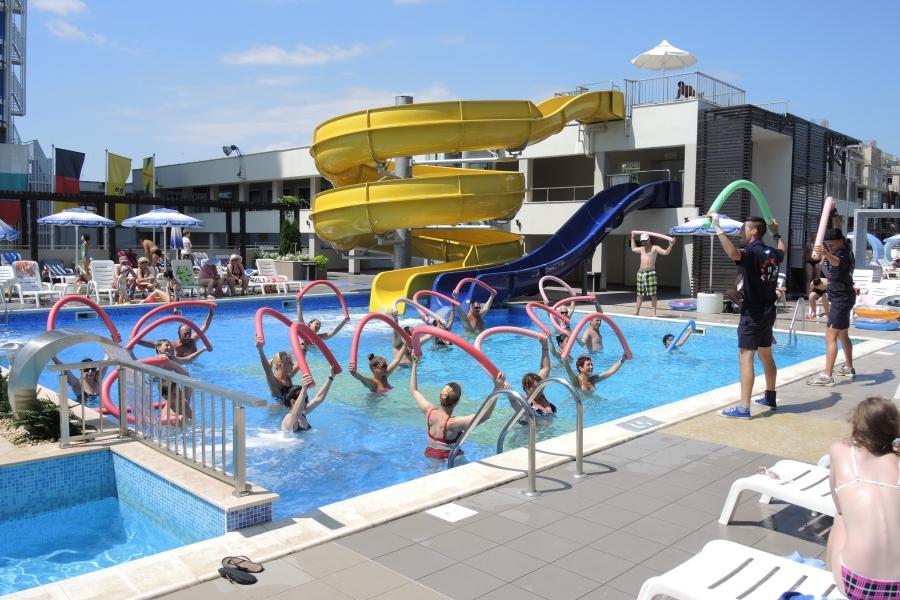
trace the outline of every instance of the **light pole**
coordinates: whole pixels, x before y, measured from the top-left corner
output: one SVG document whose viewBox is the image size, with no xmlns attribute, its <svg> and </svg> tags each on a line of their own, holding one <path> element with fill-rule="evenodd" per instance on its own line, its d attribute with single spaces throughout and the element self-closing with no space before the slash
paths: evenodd
<svg viewBox="0 0 900 600">
<path fill-rule="evenodd" d="M 853 144 L 849 145 L 843 146 L 837 150 L 844 153 L 844 167 L 846 182 L 845 205 L 845 215 L 843 225 L 847 233 L 849 233 L 850 197 L 851 191 L 850 168 L 850 149 L 858 149 L 862 147 L 862 144 Z"/>
<path fill-rule="evenodd" d="M 239 148 L 235 145 L 223 145 L 222 148 L 223 152 L 226 156 L 230 156 L 234 151 L 240 159 L 240 164 L 239 169 L 236 176 L 242 179 L 246 179 L 244 157 L 242 153 Z"/>
</svg>

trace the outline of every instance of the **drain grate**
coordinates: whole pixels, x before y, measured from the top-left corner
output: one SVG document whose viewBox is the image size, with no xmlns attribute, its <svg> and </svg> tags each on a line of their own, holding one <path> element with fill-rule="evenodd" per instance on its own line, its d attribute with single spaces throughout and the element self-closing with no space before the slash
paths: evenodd
<svg viewBox="0 0 900 600">
<path fill-rule="evenodd" d="M 639 416 L 617 424 L 620 427 L 629 431 L 638 432 L 646 430 L 663 424 L 663 422 L 646 416 Z"/>
<path fill-rule="evenodd" d="M 75 319 L 77 320 L 98 319 L 98 313 L 91 311 L 85 311 L 81 312 L 75 312 Z"/>
<path fill-rule="evenodd" d="M 296 300 L 286 300 L 282 301 L 282 308 L 285 309 L 292 308 L 296 308 L 297 303 Z"/>
</svg>

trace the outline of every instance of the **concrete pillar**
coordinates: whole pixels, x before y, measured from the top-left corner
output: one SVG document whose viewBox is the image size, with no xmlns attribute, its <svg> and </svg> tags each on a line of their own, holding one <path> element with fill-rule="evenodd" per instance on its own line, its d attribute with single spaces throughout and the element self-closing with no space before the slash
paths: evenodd
<svg viewBox="0 0 900 600">
<path fill-rule="evenodd" d="M 284 180 L 272 180 L 272 201 L 275 202 L 279 198 L 284 195 L 283 189 Z"/>
<path fill-rule="evenodd" d="M 404 228 L 395 230 L 395 236 L 393 248 L 394 269 L 408 268 L 411 264 L 411 242 L 409 238 L 410 234 L 409 229 Z M 411 157 L 406 157 L 398 157 L 394 159 L 395 171 L 395 175 L 400 178 L 411 178 Z M 395 105 L 407 105 L 413 103 L 413 96 L 395 96 Z"/>
<path fill-rule="evenodd" d="M 532 168 L 533 159 L 519 159 L 518 164 L 518 171 L 524 175 L 526 192 L 525 193 L 525 202 L 532 202 L 533 198 L 532 185 L 533 181 Z"/>
<path fill-rule="evenodd" d="M 242 202 L 244 203 L 249 202 L 249 183 L 245 182 L 238 183 L 238 202 Z"/>
<path fill-rule="evenodd" d="M 606 152 L 596 152 L 594 155 L 595 162 L 594 169 L 594 192 L 595 194 L 607 188 L 605 177 L 607 173 L 606 160 Z"/>
<path fill-rule="evenodd" d="M 315 197 L 317 196 L 321 189 L 322 181 L 320 177 L 314 176 L 309 178 L 309 195 L 310 209 L 314 208 Z M 319 253 L 320 244 L 319 239 L 315 233 L 315 225 L 313 222 L 309 237 L 308 246 L 310 255 L 313 256 Z"/>
<path fill-rule="evenodd" d="M 349 251 L 348 268 L 348 274 L 360 274 L 361 266 L 362 261 L 353 258 L 357 253 L 357 249 L 353 249 Z"/>
</svg>

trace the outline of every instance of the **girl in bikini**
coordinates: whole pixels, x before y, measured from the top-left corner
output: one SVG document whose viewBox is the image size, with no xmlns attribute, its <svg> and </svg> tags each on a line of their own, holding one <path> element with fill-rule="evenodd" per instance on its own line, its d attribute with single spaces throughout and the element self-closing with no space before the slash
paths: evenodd
<svg viewBox="0 0 900 600">
<path fill-rule="evenodd" d="M 266 358 L 264 350 L 264 340 L 260 337 L 256 337 L 256 343 L 259 354 L 260 361 L 266 376 L 266 380 L 273 398 L 282 402 L 288 391 L 293 387 L 292 376 L 297 372 L 299 367 L 295 365 L 289 353 L 284 351 L 277 352 L 270 360 Z"/>
<path fill-rule="evenodd" d="M 535 388 L 541 381 L 549 376 L 550 372 L 549 342 L 546 338 L 541 341 L 542 346 L 541 367 L 537 373 L 531 372 L 525 374 L 522 379 L 522 387 L 526 397 L 529 398 Z M 557 413 L 557 407 L 546 398 L 542 391 L 531 399 L 531 407 L 539 417 L 551 418 Z"/>
<path fill-rule="evenodd" d="M 316 395 L 311 401 L 308 397 L 308 389 L 312 382 L 311 376 L 303 375 L 301 386 L 294 386 L 285 394 L 284 403 L 290 410 L 283 420 L 281 426 L 281 430 L 289 432 L 307 431 L 312 428 L 306 416 L 324 402 L 335 376 L 334 367 L 332 369 L 326 382 L 322 384 Z"/>
<path fill-rule="evenodd" d="M 403 354 L 396 354 L 389 365 L 385 358 L 370 353 L 368 356 L 369 366 L 372 373 L 372 377 L 368 377 L 359 373 L 355 364 L 351 364 L 349 370 L 352 376 L 362 383 L 369 391 L 377 393 L 383 393 L 391 390 L 392 388 L 388 381 L 388 377 L 399 365 Z"/>
<path fill-rule="evenodd" d="M 440 460 L 446 460 L 449 456 L 452 445 L 457 442 L 465 429 L 473 423 L 475 415 L 453 416 L 453 412 L 461 397 L 461 387 L 458 383 L 452 382 L 443 386 L 439 398 L 439 407 L 434 406 L 418 389 L 417 378 L 418 359 L 414 355 L 410 378 L 410 391 L 416 403 L 426 416 L 426 425 L 429 442 L 424 451 L 425 456 Z M 495 390 L 500 389 L 507 386 L 503 373 L 498 373 L 495 382 Z M 487 420 L 491 415 L 496 402 L 492 402 L 478 424 Z"/>
<path fill-rule="evenodd" d="M 578 358 L 576 362 L 576 368 L 577 372 L 573 371 L 569 360 L 563 361 L 571 381 L 574 386 L 578 387 L 583 391 L 594 391 L 597 383 L 615 374 L 621 367 L 627 359 L 624 354 L 611 367 L 604 372 L 598 375 L 593 374 L 593 363 L 591 357 L 584 355 Z"/>
<path fill-rule="evenodd" d="M 830 449 L 830 483 L 837 512 L 828 541 L 826 556 L 837 586 L 851 600 L 900 598 L 900 412 L 891 400 L 881 397 L 870 397 L 859 403 L 850 414 L 851 434 L 848 442 L 834 442 Z"/>
</svg>

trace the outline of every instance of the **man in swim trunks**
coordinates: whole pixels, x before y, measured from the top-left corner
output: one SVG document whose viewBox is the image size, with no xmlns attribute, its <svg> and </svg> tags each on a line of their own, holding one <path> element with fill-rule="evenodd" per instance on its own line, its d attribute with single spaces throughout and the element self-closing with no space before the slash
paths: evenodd
<svg viewBox="0 0 900 600">
<path fill-rule="evenodd" d="M 765 397 L 755 401 L 774 410 L 776 406 L 776 384 L 777 368 L 772 355 L 771 347 L 773 340 L 772 331 L 776 316 L 776 290 L 779 267 L 785 256 L 785 245 L 777 222 L 773 218 L 769 227 L 760 217 L 750 217 L 744 223 L 741 235 L 744 246 L 739 250 L 722 230 L 715 212 L 707 215 L 712 219 L 717 238 L 726 254 L 737 264 L 743 275 L 743 301 L 738 329 L 739 362 L 740 366 L 741 400 L 739 404 L 720 413 L 723 417 L 749 419 L 753 383 L 755 378 L 753 356 L 758 353 L 764 367 L 766 386 Z M 761 240 L 770 227 L 778 248 L 767 247 Z"/>
<path fill-rule="evenodd" d="M 824 259 L 824 269 L 827 273 L 827 293 L 830 304 L 826 332 L 826 359 L 825 370 L 806 383 L 817 386 L 834 386 L 833 373 L 837 355 L 838 339 L 843 347 L 845 362 L 838 371 L 839 375 L 850 378 L 855 376 L 853 365 L 852 343 L 849 336 L 850 314 L 856 299 L 853 286 L 852 273 L 854 269 L 854 259 L 841 230 L 832 228 L 826 231 L 823 244 L 814 248 Z"/>
<path fill-rule="evenodd" d="M 631 234 L 630 240 L 632 252 L 640 254 L 640 265 L 637 274 L 637 294 L 635 315 L 639 315 L 644 296 L 650 297 L 652 306 L 653 317 L 657 317 L 657 276 L 655 268 L 656 259 L 657 255 L 669 255 L 675 244 L 675 239 L 664 249 L 651 243 L 649 234 L 641 233 L 638 244 L 635 238 L 635 233 Z"/>
<path fill-rule="evenodd" d="M 198 350 L 197 345 L 198 334 L 188 325 L 182 324 L 178 330 L 178 340 L 173 346 L 174 353 L 172 357 L 175 362 L 184 364 L 192 361 L 207 349 L 203 348 Z M 209 313 L 200 328 L 204 334 L 208 331 L 215 311 L 215 304 L 209 308 Z M 157 342 L 141 339 L 136 344 L 146 347 L 157 348 Z"/>
</svg>

